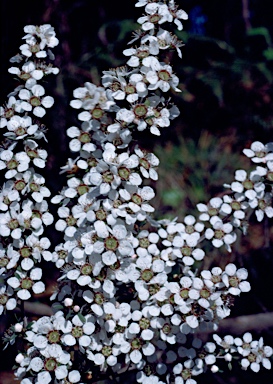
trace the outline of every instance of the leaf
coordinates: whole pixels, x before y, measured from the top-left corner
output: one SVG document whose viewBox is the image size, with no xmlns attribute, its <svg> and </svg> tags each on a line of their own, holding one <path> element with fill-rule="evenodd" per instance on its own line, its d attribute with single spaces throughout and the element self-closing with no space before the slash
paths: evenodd
<svg viewBox="0 0 273 384">
<path fill-rule="evenodd" d="M 86 323 L 86 318 L 80 313 L 78 313 L 78 316 L 82 323 Z"/>
</svg>

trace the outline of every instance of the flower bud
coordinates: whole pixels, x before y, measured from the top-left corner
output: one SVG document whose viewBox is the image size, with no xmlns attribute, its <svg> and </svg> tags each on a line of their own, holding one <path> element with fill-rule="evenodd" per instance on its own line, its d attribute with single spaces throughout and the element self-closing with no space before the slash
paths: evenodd
<svg viewBox="0 0 273 384">
<path fill-rule="evenodd" d="M 23 325 L 19 323 L 16 323 L 14 326 L 15 333 L 16 332 L 21 332 L 23 328 Z"/>
<path fill-rule="evenodd" d="M 21 364 L 21 363 L 24 359 L 24 357 L 22 353 L 19 353 L 16 357 L 15 359 L 16 363 Z"/>
<path fill-rule="evenodd" d="M 211 370 L 212 373 L 217 373 L 219 371 L 219 367 L 215 365 L 212 365 Z"/>
<path fill-rule="evenodd" d="M 73 302 L 74 301 L 70 298 L 66 298 L 64 301 L 64 305 L 67 307 L 68 307 L 72 306 Z"/>
<path fill-rule="evenodd" d="M 229 353 L 227 353 L 224 358 L 226 362 L 227 360 L 229 363 L 232 359 L 232 355 Z"/>
</svg>

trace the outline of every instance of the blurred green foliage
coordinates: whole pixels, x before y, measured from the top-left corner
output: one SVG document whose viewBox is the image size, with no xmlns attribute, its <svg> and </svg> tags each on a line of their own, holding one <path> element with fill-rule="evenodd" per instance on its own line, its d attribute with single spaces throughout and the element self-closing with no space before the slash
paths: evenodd
<svg viewBox="0 0 273 384">
<path fill-rule="evenodd" d="M 170 217 L 179 216 L 181 219 L 186 214 L 197 214 L 196 204 L 200 202 L 206 202 L 212 197 L 218 194 L 222 194 L 224 190 L 223 184 L 232 181 L 236 169 L 248 167 L 250 163 L 244 156 L 239 153 L 232 151 L 236 141 L 236 136 L 223 136 L 218 139 L 207 131 L 202 131 L 197 142 L 190 138 L 185 138 L 180 135 L 178 144 L 174 144 L 170 141 L 163 146 L 155 146 L 155 154 L 162 159 L 158 170 L 159 174 L 159 179 L 156 184 L 157 193 L 157 197 L 155 202 L 158 216 L 166 214 Z"/>
</svg>

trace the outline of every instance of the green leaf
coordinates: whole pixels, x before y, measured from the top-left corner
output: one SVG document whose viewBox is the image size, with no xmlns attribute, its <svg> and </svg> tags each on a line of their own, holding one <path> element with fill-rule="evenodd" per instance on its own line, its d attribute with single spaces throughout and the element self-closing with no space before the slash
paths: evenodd
<svg viewBox="0 0 273 384">
<path fill-rule="evenodd" d="M 86 318 L 80 313 L 77 314 L 82 323 L 86 323 Z"/>
</svg>

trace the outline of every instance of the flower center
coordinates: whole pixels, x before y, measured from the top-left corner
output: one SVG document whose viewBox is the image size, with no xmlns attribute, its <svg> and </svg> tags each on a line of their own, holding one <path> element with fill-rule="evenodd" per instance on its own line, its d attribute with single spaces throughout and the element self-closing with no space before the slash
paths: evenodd
<svg viewBox="0 0 273 384">
<path fill-rule="evenodd" d="M 104 182 L 109 184 L 114 180 L 114 176 L 113 175 L 110 171 L 107 171 L 102 174 L 102 178 Z"/>
<path fill-rule="evenodd" d="M 30 46 L 30 50 L 32 53 L 36 53 L 40 51 L 40 47 L 39 44 L 35 44 L 35 45 Z"/>
<path fill-rule="evenodd" d="M 77 187 L 77 191 L 80 196 L 88 192 L 89 191 L 89 187 L 87 185 L 83 184 L 82 184 Z"/>
<path fill-rule="evenodd" d="M 135 93 L 136 90 L 134 86 L 130 84 L 129 84 L 125 87 L 125 91 L 127 94 L 131 94 Z"/>
<path fill-rule="evenodd" d="M 107 216 L 106 212 L 102 209 L 99 209 L 96 213 L 96 218 L 99 220 L 103 221 L 105 220 Z"/>
<path fill-rule="evenodd" d="M 191 377 L 191 370 L 189 369 L 184 369 L 181 373 L 182 378 L 185 380 L 190 379 Z"/>
<path fill-rule="evenodd" d="M 158 72 L 158 76 L 161 80 L 166 81 L 166 82 L 170 80 L 171 76 L 168 71 L 164 70 L 162 70 Z"/>
<path fill-rule="evenodd" d="M 112 348 L 109 346 L 104 346 L 101 351 L 102 354 L 107 357 L 111 355 L 112 353 Z"/>
<path fill-rule="evenodd" d="M 83 334 L 83 330 L 81 326 L 76 326 L 72 329 L 71 333 L 73 337 L 74 336 L 76 338 L 78 338 L 82 336 Z"/>
<path fill-rule="evenodd" d="M 134 350 L 139 350 L 141 348 L 142 344 L 142 340 L 140 338 L 136 338 L 132 340 L 131 344 L 131 348 Z"/>
<path fill-rule="evenodd" d="M 265 201 L 266 200 L 261 199 L 260 201 L 259 199 L 258 205 L 261 210 L 265 210 L 268 205 Z"/>
<path fill-rule="evenodd" d="M 139 161 L 140 164 L 143 168 L 148 169 L 150 168 L 150 164 L 148 160 L 144 158 L 141 158 Z"/>
<path fill-rule="evenodd" d="M 133 194 L 131 198 L 134 203 L 138 205 L 141 205 L 142 204 L 142 200 L 141 196 L 137 194 Z"/>
<path fill-rule="evenodd" d="M 34 96 L 29 99 L 31 100 L 29 100 L 31 105 L 35 107 L 42 105 L 41 104 L 41 102 L 39 98 L 35 96 Z"/>
<path fill-rule="evenodd" d="M 200 296 L 203 298 L 207 299 L 210 295 L 210 291 L 208 289 L 204 288 L 200 291 Z"/>
<path fill-rule="evenodd" d="M 17 181 L 16 181 L 14 186 L 17 191 L 21 191 L 25 188 L 26 184 L 24 181 L 25 180 L 19 180 Z"/>
<path fill-rule="evenodd" d="M 224 237 L 225 233 L 220 229 L 216 230 L 215 229 L 214 237 L 217 239 L 222 239 Z"/>
<path fill-rule="evenodd" d="M 31 248 L 30 248 L 26 246 L 25 246 L 21 248 L 19 252 L 20 252 L 20 255 L 24 258 L 28 258 L 31 254 Z"/>
<path fill-rule="evenodd" d="M 181 248 L 181 252 L 183 256 L 190 256 L 192 252 L 192 251 L 191 247 L 190 247 L 186 245 Z"/>
<path fill-rule="evenodd" d="M 21 136 L 25 134 L 26 133 L 26 129 L 22 127 L 18 127 L 15 131 L 15 133 L 17 136 Z"/>
<path fill-rule="evenodd" d="M 187 299 L 189 296 L 189 289 L 185 288 L 184 288 L 180 290 L 180 295 L 182 299 Z"/>
<path fill-rule="evenodd" d="M 51 331 L 47 334 L 47 338 L 50 343 L 56 343 L 60 341 L 60 335 L 58 331 L 57 330 L 53 330 Z"/>
<path fill-rule="evenodd" d="M 148 248 L 150 244 L 150 243 L 148 239 L 149 238 L 140 238 L 139 241 L 139 246 L 143 248 Z"/>
<path fill-rule="evenodd" d="M 68 216 L 66 219 L 67 225 L 70 226 L 74 226 L 76 224 L 77 220 L 77 219 L 72 216 Z"/>
<path fill-rule="evenodd" d="M 269 181 L 273 181 L 273 172 L 271 171 L 269 171 L 266 176 Z"/>
<path fill-rule="evenodd" d="M 84 264 L 81 268 L 81 273 L 84 275 L 89 275 L 91 274 L 93 269 L 92 265 L 88 264 Z"/>
<path fill-rule="evenodd" d="M 104 303 L 104 297 L 102 293 L 96 293 L 94 297 L 94 300 L 96 304 L 101 305 Z"/>
<path fill-rule="evenodd" d="M 146 106 L 143 104 L 139 104 L 137 105 L 136 105 L 133 111 L 136 116 L 136 117 L 140 118 L 145 116 L 146 115 L 148 110 Z"/>
<path fill-rule="evenodd" d="M 26 152 L 29 157 L 29 158 L 34 159 L 32 158 L 37 158 L 38 156 L 38 155 L 37 151 L 33 150 L 29 150 L 31 149 L 27 150 Z"/>
<path fill-rule="evenodd" d="M 149 21 L 154 24 L 158 23 L 158 22 L 161 18 L 161 16 L 157 14 L 152 14 L 154 15 L 149 16 Z"/>
<path fill-rule="evenodd" d="M 142 318 L 141 320 L 140 318 L 139 325 L 141 329 L 148 329 L 150 324 L 150 320 L 146 318 Z"/>
<path fill-rule="evenodd" d="M 94 108 L 92 112 L 92 117 L 95 119 L 99 119 L 104 115 L 104 111 L 100 108 L 96 107 L 98 108 Z"/>
<path fill-rule="evenodd" d="M 213 275 L 211 279 L 214 284 L 215 282 L 215 284 L 221 281 L 221 277 L 218 275 Z"/>
<path fill-rule="evenodd" d="M 233 287 L 238 287 L 240 282 L 240 280 L 235 276 L 233 276 L 229 278 L 229 284 Z"/>
<path fill-rule="evenodd" d="M 7 167 L 7 169 L 11 170 L 17 168 L 17 167 L 19 163 L 14 159 L 12 159 L 8 161 L 6 165 Z"/>
<path fill-rule="evenodd" d="M 111 236 L 111 237 L 106 238 L 105 243 L 105 248 L 108 250 L 114 251 L 118 248 L 119 244 L 117 239 L 116 238 Z"/>
<path fill-rule="evenodd" d="M 247 357 L 247 359 L 251 362 L 255 362 L 256 360 L 256 356 L 252 353 L 250 353 Z"/>
<path fill-rule="evenodd" d="M 246 190 L 250 190 L 253 189 L 254 184 L 253 183 L 253 182 L 249 180 L 245 180 L 242 184 Z"/>
<path fill-rule="evenodd" d="M 185 230 L 187 234 L 191 234 L 195 232 L 194 227 L 191 225 L 187 225 L 185 229 Z"/>
<path fill-rule="evenodd" d="M 22 289 L 24 289 L 28 290 L 33 286 L 33 282 L 30 278 L 26 277 L 25 279 L 24 277 L 21 281 L 21 285 L 20 283 Z"/>
<path fill-rule="evenodd" d="M 5 305 L 6 304 L 8 300 L 8 296 L 4 294 L 0 294 L 0 305 Z"/>
<path fill-rule="evenodd" d="M 160 286 L 157 284 L 152 284 L 148 286 L 148 290 L 150 294 L 150 295 L 154 295 L 158 292 L 160 291 Z"/>
<path fill-rule="evenodd" d="M 125 167 L 120 167 L 118 170 L 118 174 L 122 180 L 129 180 L 130 175 L 130 171 Z"/>
<path fill-rule="evenodd" d="M 4 116 L 7 118 L 5 119 L 10 119 L 13 115 L 14 117 L 14 110 L 15 109 L 11 108 L 6 110 Z"/>
<path fill-rule="evenodd" d="M 84 144 L 86 143 L 90 143 L 91 141 L 91 137 L 89 133 L 85 132 L 83 132 L 83 134 L 82 132 L 78 138 L 79 141 Z"/>
<path fill-rule="evenodd" d="M 26 73 L 22 71 L 19 76 L 19 78 L 25 81 L 29 79 L 31 76 L 29 73 Z"/>
<path fill-rule="evenodd" d="M 141 51 L 139 50 L 136 54 L 136 56 L 140 59 L 141 59 L 145 58 L 149 56 L 149 51 L 147 50 L 141 50 Z"/>
<path fill-rule="evenodd" d="M 232 201 L 231 206 L 231 208 L 235 211 L 240 210 L 241 208 L 241 204 L 237 201 Z"/>
<path fill-rule="evenodd" d="M 62 250 L 61 250 L 57 252 L 58 254 L 59 259 L 65 259 L 68 253 L 68 251 Z"/>
<path fill-rule="evenodd" d="M 19 223 L 18 223 L 17 219 L 11 219 L 7 224 L 7 225 L 9 229 L 13 230 L 19 227 Z"/>
<path fill-rule="evenodd" d="M 46 370 L 50 372 L 55 371 L 55 369 L 56 369 L 58 365 L 56 360 L 53 358 L 49 358 L 45 360 L 44 365 L 45 370 Z"/>
<path fill-rule="evenodd" d="M 170 324 L 166 323 L 162 328 L 162 332 L 167 335 L 168 334 L 171 332 L 171 328 Z"/>
<path fill-rule="evenodd" d="M 210 216 L 214 216 L 218 214 L 218 209 L 210 206 L 209 208 L 208 206 L 208 213 Z"/>
<path fill-rule="evenodd" d="M 3 257 L 1 258 L 0 259 L 0 267 L 4 267 L 9 263 L 9 259 L 7 257 Z"/>
<path fill-rule="evenodd" d="M 40 186 L 37 184 L 33 182 L 32 183 L 31 182 L 29 186 L 31 190 L 31 191 L 36 192 L 40 190 Z"/>
<path fill-rule="evenodd" d="M 150 269 L 146 269 L 142 271 L 141 275 L 141 279 L 146 282 L 148 282 L 152 279 L 154 275 L 153 271 L 150 270 Z"/>
</svg>

